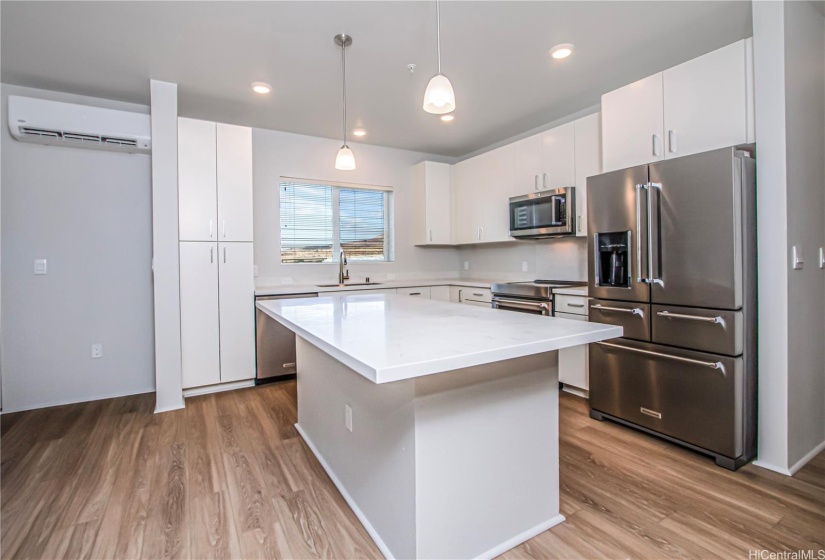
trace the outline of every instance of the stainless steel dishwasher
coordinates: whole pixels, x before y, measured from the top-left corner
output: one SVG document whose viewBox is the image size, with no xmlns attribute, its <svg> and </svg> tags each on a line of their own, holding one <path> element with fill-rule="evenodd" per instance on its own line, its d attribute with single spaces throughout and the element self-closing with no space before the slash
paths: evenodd
<svg viewBox="0 0 825 560">
<path fill-rule="evenodd" d="M 294 332 L 284 326 L 256 307 L 256 355 L 257 359 L 256 378 L 256 384 L 294 378 L 297 371 L 296 362 L 296 341 Z M 304 293 L 280 296 L 259 296 L 255 298 L 256 303 L 260 301 L 286 299 L 318 297 L 318 293 Z"/>
</svg>

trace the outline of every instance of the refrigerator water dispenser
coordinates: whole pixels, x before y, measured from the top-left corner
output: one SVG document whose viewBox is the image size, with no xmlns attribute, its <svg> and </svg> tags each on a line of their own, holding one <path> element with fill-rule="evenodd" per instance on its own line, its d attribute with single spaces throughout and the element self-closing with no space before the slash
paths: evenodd
<svg viewBox="0 0 825 560">
<path fill-rule="evenodd" d="M 596 234 L 597 262 L 597 281 L 600 286 L 608 286 L 630 288 L 630 231 Z"/>
</svg>

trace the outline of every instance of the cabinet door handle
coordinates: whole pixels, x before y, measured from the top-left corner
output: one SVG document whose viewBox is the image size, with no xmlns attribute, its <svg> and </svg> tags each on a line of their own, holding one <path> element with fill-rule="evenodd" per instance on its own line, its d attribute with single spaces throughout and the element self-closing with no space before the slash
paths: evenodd
<svg viewBox="0 0 825 560">
<path fill-rule="evenodd" d="M 226 220 L 223 220 L 222 223 L 222 237 L 226 238 Z"/>
<path fill-rule="evenodd" d="M 225 265 L 226 261 L 226 247 L 223 247 L 223 262 Z"/>
<path fill-rule="evenodd" d="M 581 220 L 581 215 L 578 215 L 577 218 L 577 232 L 581 232 L 582 231 Z"/>
<path fill-rule="evenodd" d="M 474 296 L 478 297 L 482 297 L 485 295 L 482 293 L 473 293 Z"/>
<path fill-rule="evenodd" d="M 429 232 L 429 241 L 432 242 L 433 238 L 432 229 L 430 229 Z"/>
<path fill-rule="evenodd" d="M 483 226 L 481 227 L 480 228 L 480 240 L 483 240 L 484 236 L 484 230 Z"/>
<path fill-rule="evenodd" d="M 209 237 L 212 238 L 213 236 L 213 220 L 210 219 L 209 222 Z"/>
<path fill-rule="evenodd" d="M 534 177 L 534 190 L 538 191 L 539 189 L 540 191 L 539 184 L 539 176 L 537 173 Z"/>
<path fill-rule="evenodd" d="M 417 296 L 421 295 L 421 292 L 411 292 L 407 295 L 413 296 Z"/>
<path fill-rule="evenodd" d="M 583 308 L 584 306 L 584 304 L 567 303 L 566 305 L 569 307 L 578 308 Z"/>
<path fill-rule="evenodd" d="M 676 134 L 674 130 L 668 130 L 668 136 L 669 152 L 673 153 L 677 153 L 677 143 Z"/>
<path fill-rule="evenodd" d="M 620 308 L 616 307 L 604 306 L 600 304 L 591 305 L 593 309 L 598 309 L 604 311 L 617 312 L 628 313 L 636 315 L 643 316 L 643 311 L 639 308 L 631 308 L 633 309 L 625 308 Z"/>
<path fill-rule="evenodd" d="M 660 138 L 658 134 L 653 134 L 652 137 L 652 150 L 653 156 L 657 157 L 660 156 L 660 148 L 659 144 L 660 142 Z"/>
<path fill-rule="evenodd" d="M 481 238 L 481 228 L 479 227 L 477 227 L 477 240 L 480 240 Z"/>
<path fill-rule="evenodd" d="M 547 173 L 543 173 L 542 176 L 542 186 L 545 191 L 548 187 L 547 186 Z"/>
<path fill-rule="evenodd" d="M 210 262 L 211 264 L 214 263 L 214 247 L 211 247 L 210 250 Z"/>
<path fill-rule="evenodd" d="M 724 319 L 720 316 L 710 317 L 706 317 L 674 313 L 667 311 L 659 311 L 656 315 L 663 317 L 676 319 L 689 320 L 725 325 Z"/>
</svg>

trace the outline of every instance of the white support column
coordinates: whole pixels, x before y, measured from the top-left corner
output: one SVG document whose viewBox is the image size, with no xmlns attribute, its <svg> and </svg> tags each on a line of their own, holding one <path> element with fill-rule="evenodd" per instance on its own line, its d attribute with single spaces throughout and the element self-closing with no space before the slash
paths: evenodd
<svg viewBox="0 0 825 560">
<path fill-rule="evenodd" d="M 151 80 L 152 176 L 153 246 L 156 403 L 155 413 L 184 408 L 182 385 L 180 325 L 180 299 L 178 237 L 177 136 L 177 84 Z"/>
</svg>

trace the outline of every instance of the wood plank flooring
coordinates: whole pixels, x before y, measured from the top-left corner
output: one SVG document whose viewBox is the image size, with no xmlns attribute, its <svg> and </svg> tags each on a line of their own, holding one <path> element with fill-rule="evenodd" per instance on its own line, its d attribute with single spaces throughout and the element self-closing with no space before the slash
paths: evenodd
<svg viewBox="0 0 825 560">
<path fill-rule="evenodd" d="M 295 382 L 186 399 L 186 409 L 153 415 L 154 396 L 150 394 L 3 415 L 0 419 L 0 558 L 113 558 L 136 559 L 197 558 L 381 558 L 379 551 L 293 427 L 297 416 Z M 588 418 L 586 401 L 564 394 L 560 404 L 561 508 L 568 521 L 507 552 L 503 558 L 747 558 L 751 548 L 776 552 L 825 549 L 825 452 L 791 479 L 750 465 L 733 474 L 715 466 L 713 460 L 624 427 Z"/>
</svg>

